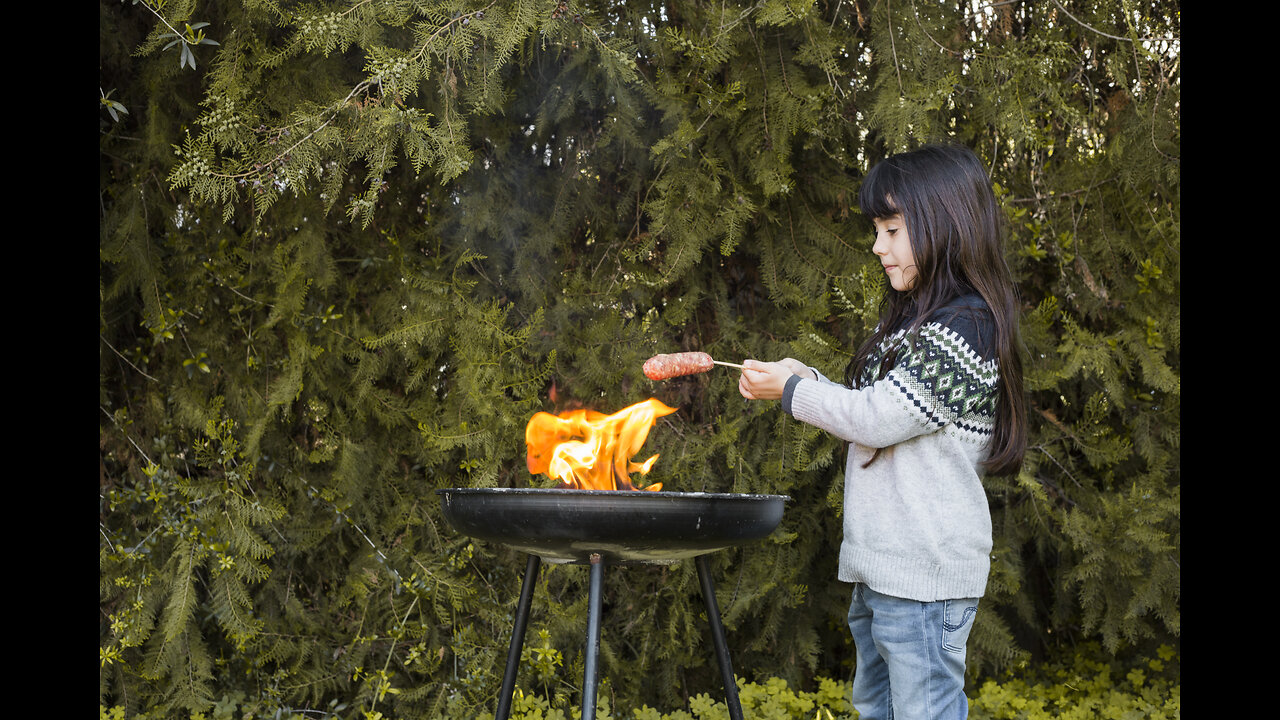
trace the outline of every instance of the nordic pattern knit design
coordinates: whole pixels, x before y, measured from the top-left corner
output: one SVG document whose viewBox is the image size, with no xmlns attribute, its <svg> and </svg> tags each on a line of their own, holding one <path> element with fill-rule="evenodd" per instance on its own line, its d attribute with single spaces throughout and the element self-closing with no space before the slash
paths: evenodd
<svg viewBox="0 0 1280 720">
<path fill-rule="evenodd" d="M 949 425 L 975 443 L 985 443 L 991 436 L 995 424 L 999 377 L 997 361 L 983 359 L 959 331 L 935 322 L 922 324 L 917 337 L 913 340 L 904 329 L 888 337 L 880 346 L 880 354 L 867 363 L 859 385 L 866 387 L 874 381 L 873 370 L 879 366 L 879 358 L 896 346 L 899 353 L 895 366 L 885 377 L 932 426 L 939 428 Z"/>
</svg>

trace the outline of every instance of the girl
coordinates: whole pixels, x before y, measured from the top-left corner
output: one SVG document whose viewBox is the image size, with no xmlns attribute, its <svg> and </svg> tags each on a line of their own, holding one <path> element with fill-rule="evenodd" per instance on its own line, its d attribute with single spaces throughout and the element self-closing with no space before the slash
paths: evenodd
<svg viewBox="0 0 1280 720">
<path fill-rule="evenodd" d="M 878 162 L 865 179 L 858 198 L 863 213 L 873 219 L 877 236 L 872 249 L 883 265 L 887 282 L 878 327 L 855 353 L 845 387 L 790 357 L 777 362 L 744 361 L 739 390 L 746 399 L 781 399 L 783 410 L 848 442 L 838 580 L 854 583 L 848 621 L 858 655 L 851 699 L 862 720 L 966 718 L 968 706 L 963 690 L 966 642 L 989 574 L 992 529 L 982 476 L 1017 472 L 1026 449 L 1025 408 L 1017 326 L 1018 300 L 1000 245 L 1000 213 L 986 171 L 971 150 L 952 146 L 928 146 Z"/>
</svg>

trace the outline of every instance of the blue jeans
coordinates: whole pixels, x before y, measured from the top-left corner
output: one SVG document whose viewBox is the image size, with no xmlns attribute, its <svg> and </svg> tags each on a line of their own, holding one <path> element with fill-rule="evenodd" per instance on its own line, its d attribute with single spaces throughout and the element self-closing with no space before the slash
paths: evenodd
<svg viewBox="0 0 1280 720">
<path fill-rule="evenodd" d="M 961 720 L 967 717 L 968 703 L 964 693 L 965 647 L 978 605 L 977 598 L 923 602 L 893 597 L 876 592 L 862 583 L 855 583 L 848 618 L 858 658 L 852 688 L 852 702 L 861 720 Z"/>
</svg>

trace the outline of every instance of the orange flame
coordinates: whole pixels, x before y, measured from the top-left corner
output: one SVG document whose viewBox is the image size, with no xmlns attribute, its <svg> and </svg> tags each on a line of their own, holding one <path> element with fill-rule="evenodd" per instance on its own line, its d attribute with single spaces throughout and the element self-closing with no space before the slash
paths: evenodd
<svg viewBox="0 0 1280 720">
<path fill-rule="evenodd" d="M 610 415 L 587 409 L 568 411 L 557 416 L 544 412 L 537 413 L 530 420 L 526 428 L 527 462 L 529 471 L 534 474 L 545 474 L 560 481 L 563 488 L 603 490 L 636 490 L 630 479 L 630 472 L 648 473 L 659 455 L 654 455 L 641 464 L 629 460 L 640 450 L 657 418 L 673 413 L 677 410 L 651 398 Z M 647 490 L 660 490 L 661 482 L 643 488 Z"/>
</svg>

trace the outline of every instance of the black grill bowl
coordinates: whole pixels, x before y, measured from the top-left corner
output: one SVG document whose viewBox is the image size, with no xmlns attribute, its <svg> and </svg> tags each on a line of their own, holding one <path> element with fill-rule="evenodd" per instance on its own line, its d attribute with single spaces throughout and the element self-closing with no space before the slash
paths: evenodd
<svg viewBox="0 0 1280 720">
<path fill-rule="evenodd" d="M 459 533 L 482 540 L 502 544 L 554 563 L 589 563 L 592 553 L 611 563 L 640 563 L 667 564 L 767 537 L 781 521 L 787 496 L 750 494 L 583 490 L 551 488 L 472 488 L 438 490 L 446 519 Z"/>
</svg>

